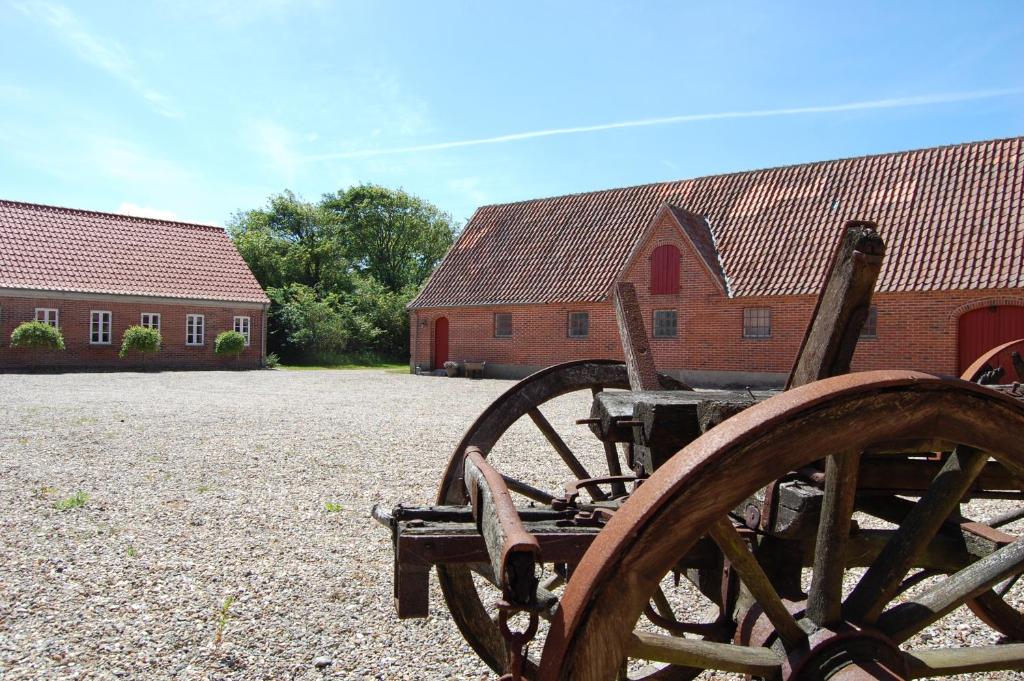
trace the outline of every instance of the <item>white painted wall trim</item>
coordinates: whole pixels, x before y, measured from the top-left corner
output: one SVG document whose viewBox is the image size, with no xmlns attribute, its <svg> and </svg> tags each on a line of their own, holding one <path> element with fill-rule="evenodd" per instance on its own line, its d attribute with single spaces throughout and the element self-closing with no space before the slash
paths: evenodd
<svg viewBox="0 0 1024 681">
<path fill-rule="evenodd" d="M 266 310 L 268 304 L 260 302 L 200 299 L 133 295 L 75 292 L 35 289 L 0 288 L 0 297 L 41 298 L 65 300 L 107 301 L 117 303 L 145 303 L 186 306 L 229 307 L 239 309 Z"/>
</svg>

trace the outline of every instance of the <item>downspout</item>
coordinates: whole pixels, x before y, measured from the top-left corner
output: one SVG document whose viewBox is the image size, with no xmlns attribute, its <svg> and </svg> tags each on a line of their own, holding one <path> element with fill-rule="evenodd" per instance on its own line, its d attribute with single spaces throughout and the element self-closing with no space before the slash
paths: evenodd
<svg viewBox="0 0 1024 681">
<path fill-rule="evenodd" d="M 266 360 L 267 336 L 269 303 L 263 305 L 262 326 L 262 348 L 261 367 L 266 369 Z"/>
</svg>

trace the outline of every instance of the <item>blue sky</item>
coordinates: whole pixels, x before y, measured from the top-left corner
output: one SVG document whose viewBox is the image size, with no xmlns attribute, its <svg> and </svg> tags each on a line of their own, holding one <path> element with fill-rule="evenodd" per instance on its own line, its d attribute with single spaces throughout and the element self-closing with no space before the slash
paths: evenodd
<svg viewBox="0 0 1024 681">
<path fill-rule="evenodd" d="M 406 188 L 463 220 L 479 205 L 762 167 L 1024 134 L 1024 2 L 866 2 L 850 3 L 727 2 L 332 2 L 325 0 L 159 0 L 130 2 L 0 1 L 0 197 L 98 210 L 149 213 L 223 225 L 234 211 L 262 205 L 270 194 L 289 187 L 308 199 L 361 181 Z"/>
</svg>

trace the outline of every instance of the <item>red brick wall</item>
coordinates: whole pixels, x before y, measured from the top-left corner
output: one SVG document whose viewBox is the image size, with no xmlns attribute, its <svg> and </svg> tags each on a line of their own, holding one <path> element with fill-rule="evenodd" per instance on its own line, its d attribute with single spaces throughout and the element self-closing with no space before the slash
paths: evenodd
<svg viewBox="0 0 1024 681">
<path fill-rule="evenodd" d="M 80 300 L 0 297 L 0 370 L 57 367 L 92 367 L 115 368 L 159 367 L 196 369 L 201 368 L 254 368 L 262 365 L 263 310 L 255 309 L 186 304 L 177 305 L 97 300 Z M 36 307 L 59 309 L 59 325 L 66 344 L 65 352 L 17 349 L 10 347 L 10 334 L 21 322 L 34 320 Z M 139 325 L 142 312 L 161 314 L 162 349 L 154 355 L 140 358 L 137 352 L 124 359 L 118 357 L 123 333 L 129 326 Z M 236 360 L 215 355 L 213 349 L 214 339 L 219 332 L 233 329 L 233 316 L 249 316 L 251 321 L 251 343 Z M 111 345 L 90 345 L 90 318 L 93 310 L 112 312 Z M 188 314 L 205 314 L 204 346 L 185 346 L 185 321 Z"/>
<path fill-rule="evenodd" d="M 657 225 L 624 274 L 624 280 L 635 282 L 650 334 L 654 309 L 676 309 L 679 329 L 675 338 L 650 338 L 656 364 L 661 370 L 733 371 L 787 373 L 798 350 L 815 303 L 815 296 L 727 298 L 676 226 L 666 220 Z M 415 310 L 411 311 L 410 346 L 413 365 L 432 366 L 433 321 L 442 316 L 450 318 L 449 356 L 455 360 L 484 360 L 497 364 L 541 366 L 582 358 L 623 358 L 612 303 L 603 303 L 500 306 Z M 901 368 L 952 374 L 957 372 L 957 318 L 967 310 L 989 304 L 1024 304 L 1024 290 L 991 290 L 876 294 L 874 301 L 878 309 L 878 338 L 861 340 L 854 358 L 854 370 Z M 680 249 L 680 294 L 651 296 L 649 292 L 650 254 L 659 244 L 673 243 Z M 743 339 L 743 308 L 768 306 L 772 311 L 771 337 L 766 339 Z M 587 311 L 590 315 L 590 335 L 584 339 L 568 338 L 568 312 Z M 513 337 L 494 338 L 494 313 L 512 313 Z"/>
</svg>

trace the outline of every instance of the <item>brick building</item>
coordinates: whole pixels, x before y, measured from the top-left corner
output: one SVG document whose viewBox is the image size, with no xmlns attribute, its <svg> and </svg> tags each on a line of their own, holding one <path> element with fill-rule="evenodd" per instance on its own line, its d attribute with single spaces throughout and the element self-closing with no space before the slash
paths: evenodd
<svg viewBox="0 0 1024 681">
<path fill-rule="evenodd" d="M 584 358 L 622 358 L 610 293 L 616 280 L 631 281 L 637 286 L 657 366 L 697 385 L 779 385 L 792 366 L 842 226 L 850 219 L 875 220 L 888 247 L 871 314 L 854 359 L 854 370 L 898 367 L 953 374 L 995 343 L 1024 336 L 1024 138 L 1013 138 L 646 185 L 479 208 L 419 296 L 410 303 L 411 365 L 438 367 L 445 360 L 487 360 L 489 376 L 519 376 L 553 363 Z"/>
<path fill-rule="evenodd" d="M 266 316 L 269 300 L 224 231 L 217 227 L 0 200 L 0 370 L 60 367 L 104 367 L 109 368 L 158 367 L 179 368 L 258 367 L 264 365 Z M 10 334 L 21 322 L 39 320 L 59 327 L 65 339 L 65 351 L 19 349 L 10 347 Z M 133 324 L 159 328 L 163 341 L 161 351 L 151 356 L 118 358 L 123 332 Z M 224 330 L 237 330 L 247 337 L 247 346 L 237 359 L 214 355 L 214 337 Z"/>
</svg>

